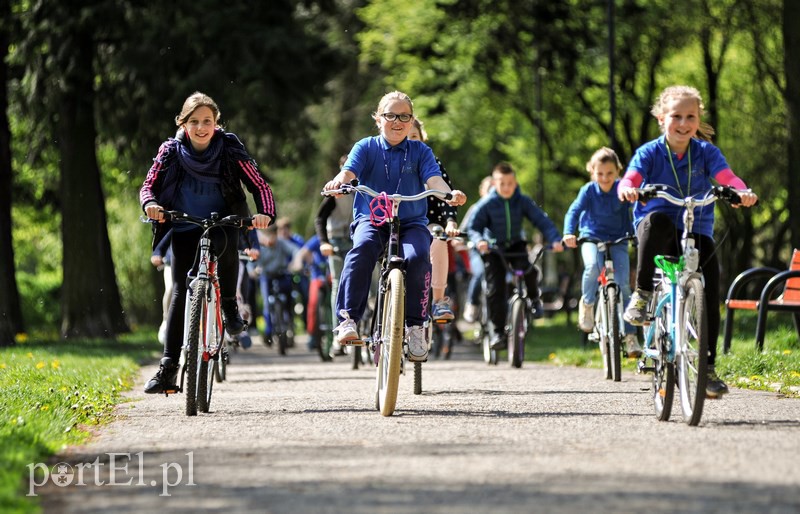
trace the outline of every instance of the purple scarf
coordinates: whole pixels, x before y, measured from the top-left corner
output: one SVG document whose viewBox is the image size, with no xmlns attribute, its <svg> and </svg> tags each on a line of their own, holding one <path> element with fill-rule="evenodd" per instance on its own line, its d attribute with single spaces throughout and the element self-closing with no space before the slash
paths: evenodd
<svg viewBox="0 0 800 514">
<path fill-rule="evenodd" d="M 199 154 L 194 151 L 190 142 L 179 139 L 178 152 L 178 158 L 181 165 L 187 172 L 200 181 L 219 184 L 222 179 L 221 172 L 222 164 L 220 160 L 222 153 L 224 139 L 219 131 L 214 135 L 207 149 Z"/>
</svg>

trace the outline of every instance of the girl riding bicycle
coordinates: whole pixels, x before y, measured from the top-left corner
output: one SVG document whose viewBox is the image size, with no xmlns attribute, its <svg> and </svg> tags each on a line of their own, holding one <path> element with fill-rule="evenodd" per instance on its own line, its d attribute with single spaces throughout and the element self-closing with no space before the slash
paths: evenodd
<svg viewBox="0 0 800 514">
<path fill-rule="evenodd" d="M 745 183 L 733 173 L 720 150 L 710 142 L 714 129 L 700 120 L 705 107 L 698 90 L 688 86 L 672 86 L 665 89 L 651 109 L 651 113 L 658 121 L 663 136 L 638 147 L 618 188 L 619 200 L 634 202 L 638 199 L 637 187 L 648 184 L 665 184 L 673 187 L 675 193 L 684 197 L 704 193 L 711 188 L 711 180 L 742 190 L 748 189 Z M 660 199 L 653 199 L 644 204 L 636 203 L 633 212 L 639 242 L 636 287 L 624 314 L 624 320 L 634 325 L 642 325 L 647 319 L 647 306 L 653 294 L 654 259 L 655 255 L 680 255 L 680 237 L 684 226 L 680 208 Z M 707 396 L 715 398 L 728 392 L 727 386 L 716 374 L 714 368 L 720 321 L 719 307 L 719 267 L 713 236 L 714 208 L 712 203 L 698 211 L 693 228 L 699 252 L 707 302 L 709 346 Z M 741 205 L 748 207 L 756 203 L 757 197 L 753 192 L 741 194 Z"/>
<path fill-rule="evenodd" d="M 608 241 L 616 240 L 633 232 L 629 203 L 618 200 L 617 191 L 622 166 L 616 153 L 611 148 L 603 147 L 594 153 L 585 166 L 592 180 L 582 187 L 566 213 L 564 223 L 564 244 L 572 249 L 577 247 L 576 227 L 580 237 L 593 240 Z M 597 299 L 599 285 L 598 280 L 602 266 L 602 261 L 598 262 L 598 243 L 586 241 L 581 246 L 581 254 L 584 266 L 582 278 L 582 295 L 579 306 L 579 328 L 585 332 L 591 332 L 594 325 L 594 306 Z M 629 278 L 630 261 L 626 244 L 613 245 L 607 249 L 614 263 L 615 277 L 622 294 L 623 302 L 627 302 L 631 294 Z M 625 342 L 628 355 L 637 358 L 641 353 L 641 349 L 636 338 L 635 329 L 631 324 L 625 323 Z"/>
<path fill-rule="evenodd" d="M 354 179 L 376 190 L 392 194 L 414 195 L 424 191 L 425 187 L 446 192 L 451 192 L 441 173 L 432 151 L 424 143 L 407 139 L 414 118 L 412 101 L 406 94 L 395 91 L 385 95 L 380 101 L 373 117 L 381 135 L 364 138 L 355 144 L 340 172 L 323 187 L 327 191 L 335 190 Z M 365 310 L 372 272 L 383 252 L 388 234 L 388 225 L 374 226 L 370 219 L 370 198 L 360 194 L 354 200 L 354 221 L 351 228 L 353 247 L 345 258 L 336 304 L 336 314 L 340 325 L 335 329 L 339 343 L 360 339 L 356 325 Z M 422 325 L 428 316 L 428 290 L 431 278 L 430 250 L 431 238 L 427 225 L 426 202 L 405 202 L 400 206 L 399 215 L 403 228 L 400 242 L 407 266 L 406 320 L 410 359 L 423 362 L 427 357 L 427 343 Z M 453 190 L 450 205 L 461 205 L 467 200 L 463 192 Z"/>
<path fill-rule="evenodd" d="M 153 221 L 154 245 L 172 228 L 172 255 L 173 293 L 168 312 L 166 343 L 158 372 L 145 386 L 145 393 L 160 393 L 175 386 L 184 336 L 184 309 L 187 291 L 186 278 L 193 266 L 202 230 L 190 224 L 174 224 L 164 221 L 163 210 L 178 210 L 194 216 L 209 217 L 213 211 L 223 216 L 232 214 L 248 215 L 243 183 L 253 196 L 258 212 L 253 218 L 254 228 L 266 228 L 275 216 L 275 206 L 270 186 L 235 134 L 225 132 L 219 125 L 220 111 L 213 99 L 202 93 L 196 92 L 186 99 L 175 121 L 179 129 L 176 136 L 162 143 L 140 191 L 140 203 L 148 218 Z M 239 314 L 236 299 L 238 271 L 238 232 L 231 227 L 211 230 L 219 258 L 218 265 L 222 297 L 221 302 L 226 331 L 233 336 L 243 331 L 244 323 Z"/>
</svg>

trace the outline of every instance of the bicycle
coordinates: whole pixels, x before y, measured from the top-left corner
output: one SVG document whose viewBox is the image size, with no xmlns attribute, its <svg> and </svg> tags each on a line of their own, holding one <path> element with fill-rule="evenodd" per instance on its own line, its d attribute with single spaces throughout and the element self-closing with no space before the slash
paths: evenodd
<svg viewBox="0 0 800 514">
<path fill-rule="evenodd" d="M 646 328 L 643 354 L 638 366 L 638 373 L 653 373 L 651 391 L 657 420 L 666 421 L 670 418 L 674 395 L 674 388 L 677 382 L 684 421 L 691 426 L 696 426 L 700 421 L 706 396 L 706 385 L 709 347 L 703 277 L 699 269 L 699 254 L 692 231 L 695 215 L 693 209 L 711 204 L 718 200 L 724 200 L 732 204 L 738 204 L 740 191 L 727 186 L 715 186 L 703 194 L 679 198 L 668 192 L 668 186 L 657 184 L 636 189 L 641 201 L 659 197 L 683 209 L 684 230 L 681 240 L 681 256 L 659 255 L 655 257 L 656 271 L 654 278 L 655 290 L 648 309 L 649 324 Z"/>
<path fill-rule="evenodd" d="M 390 231 L 385 254 L 381 261 L 381 270 L 375 311 L 372 317 L 371 326 L 368 337 L 358 341 L 348 342 L 354 345 L 366 345 L 373 354 L 377 370 L 376 377 L 375 406 L 383 416 L 391 416 L 395 411 L 400 375 L 405 373 L 404 361 L 408 359 L 408 345 L 404 337 L 405 305 L 405 281 L 404 258 L 400 256 L 400 221 L 398 214 L 400 204 L 405 201 L 418 201 L 433 195 L 442 200 L 451 200 L 451 195 L 442 191 L 430 190 L 411 196 L 378 192 L 367 186 L 361 185 L 355 180 L 348 184 L 343 184 L 338 190 L 322 191 L 323 195 L 360 193 L 369 195 L 375 199 L 371 204 L 371 221 L 375 224 L 389 223 Z M 422 381 L 421 362 L 414 361 L 414 394 L 420 394 Z"/>
<path fill-rule="evenodd" d="M 528 293 L 524 277 L 536 264 L 546 248 L 542 245 L 535 254 L 534 258 L 525 269 L 518 269 L 508 260 L 517 257 L 529 257 L 528 252 L 515 252 L 503 253 L 494 246 L 490 246 L 489 252 L 499 256 L 508 272 L 511 288 L 511 293 L 506 301 L 508 306 L 505 330 L 511 336 L 508 342 L 508 358 L 511 365 L 516 368 L 521 368 L 524 360 L 525 344 L 525 339 L 534 319 L 533 305 Z M 488 364 L 495 365 L 499 363 L 499 351 L 491 348 L 491 341 L 494 328 L 489 317 L 486 294 L 482 296 L 481 315 L 481 333 L 484 359 Z M 485 274 L 482 282 L 483 292 L 488 291 Z"/>
<path fill-rule="evenodd" d="M 610 250 L 612 246 L 637 239 L 635 235 L 626 235 L 615 240 L 603 241 L 594 238 L 582 237 L 577 239 L 577 245 L 587 242 L 596 244 L 598 253 L 598 263 L 600 254 L 604 256 L 604 263 L 598 278 L 599 285 L 594 318 L 594 327 L 588 337 L 592 341 L 599 344 L 603 361 L 605 379 L 621 381 L 622 340 L 625 336 L 624 322 L 622 316 L 624 310 L 622 293 L 615 279 L 614 266 Z"/>
<path fill-rule="evenodd" d="M 293 323 L 293 316 L 289 296 L 284 285 L 289 279 L 288 273 L 272 276 L 261 275 L 261 282 L 262 296 L 267 304 L 265 312 L 270 318 L 265 320 L 265 343 L 271 347 L 277 339 L 278 352 L 281 356 L 286 355 L 287 348 L 293 345 L 294 336 Z"/>
<path fill-rule="evenodd" d="M 252 224 L 252 218 L 233 215 L 221 218 L 218 213 L 211 213 L 210 218 L 191 216 L 181 211 L 163 211 L 165 220 L 180 223 L 194 224 L 203 230 L 198 246 L 198 253 L 193 270 L 197 272 L 186 277 L 189 281 L 185 309 L 184 343 L 182 348 L 180 382 L 177 389 L 166 393 L 184 392 L 185 385 L 185 410 L 187 417 L 197 415 L 198 410 L 207 414 L 209 410 L 215 377 L 225 376 L 220 367 L 221 356 L 227 353 L 227 339 L 225 335 L 220 304 L 220 288 L 217 272 L 217 253 L 209 234 L 210 230 L 217 227 L 230 227 L 241 228 Z"/>
<path fill-rule="evenodd" d="M 328 270 L 327 261 L 322 266 L 324 266 L 325 272 L 325 277 L 321 280 L 317 294 L 317 301 L 315 307 L 316 313 L 315 326 L 309 327 L 313 333 L 317 342 L 317 349 L 320 357 L 323 362 L 329 362 L 333 360 L 331 352 L 333 341 L 333 337 L 332 330 L 334 326 L 331 304 L 331 278 Z"/>
</svg>

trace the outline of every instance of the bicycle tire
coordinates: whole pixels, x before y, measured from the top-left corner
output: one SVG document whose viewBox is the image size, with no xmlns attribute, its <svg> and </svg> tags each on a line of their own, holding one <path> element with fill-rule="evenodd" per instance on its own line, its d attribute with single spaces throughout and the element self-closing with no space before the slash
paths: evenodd
<svg viewBox="0 0 800 514">
<path fill-rule="evenodd" d="M 272 316 L 273 326 L 273 336 L 277 337 L 278 347 L 278 352 L 281 356 L 286 355 L 287 343 L 285 317 L 285 309 L 281 301 L 276 298 L 274 305 L 273 303 L 274 316 Z"/>
<path fill-rule="evenodd" d="M 653 378 L 651 391 L 653 399 L 656 418 L 660 421 L 666 421 L 670 419 L 673 402 L 675 383 L 675 368 L 673 363 L 668 361 L 667 357 L 669 350 L 669 323 L 670 311 L 667 304 L 658 314 L 653 322 L 655 323 L 654 343 L 658 351 L 658 356 L 653 359 Z"/>
<path fill-rule="evenodd" d="M 206 302 L 206 283 L 197 281 L 189 298 L 190 304 L 189 321 L 187 341 L 185 396 L 185 413 L 188 417 L 197 415 L 198 358 L 202 334 L 201 328 Z"/>
<path fill-rule="evenodd" d="M 204 332 L 202 336 L 202 351 L 198 351 L 197 406 L 199 411 L 205 413 L 209 412 L 211 393 L 213 389 L 214 374 L 213 366 L 219 354 L 211 356 L 213 351 L 220 352 L 223 334 L 221 326 L 221 315 L 218 310 L 219 306 L 214 296 L 216 292 L 213 286 L 204 297 Z"/>
<path fill-rule="evenodd" d="M 389 273 L 384 301 L 382 331 L 380 339 L 380 354 L 377 372 L 378 398 L 379 410 L 383 416 L 391 416 L 395 409 L 398 390 L 399 379 L 403 355 L 402 348 L 404 329 L 404 277 L 402 271 L 398 269 L 393 269 Z"/>
<path fill-rule="evenodd" d="M 525 339 L 527 331 L 527 320 L 525 300 L 519 297 L 512 301 L 511 310 L 511 329 L 510 340 L 508 343 L 508 356 L 510 364 L 516 368 L 521 368 L 524 357 L 524 353 Z"/>
<path fill-rule="evenodd" d="M 213 389 L 214 375 L 213 366 L 218 362 L 213 359 L 203 362 L 201 357 L 201 362 L 199 363 L 198 374 L 198 410 L 204 413 L 208 413 L 210 408 L 210 401 L 211 393 Z"/>
<path fill-rule="evenodd" d="M 333 337 L 331 329 L 332 317 L 329 294 L 325 293 L 320 295 L 317 307 L 317 325 L 316 329 L 317 339 L 317 349 L 320 357 L 323 362 L 330 362 L 334 359 L 331 354 L 331 349 L 333 342 Z M 330 320 L 325 322 L 322 320 Z"/>
<path fill-rule="evenodd" d="M 213 374 L 215 378 L 216 382 L 224 382 L 226 378 L 227 362 L 227 351 L 219 353 L 217 364 L 213 368 Z"/>
<path fill-rule="evenodd" d="M 419 396 L 422 392 L 422 367 L 421 362 L 414 362 L 414 394 Z"/>
<path fill-rule="evenodd" d="M 488 311 L 485 298 L 483 298 L 481 302 L 481 316 L 480 321 L 481 341 L 483 350 L 483 354 L 485 362 L 490 365 L 496 365 L 498 362 L 498 356 L 496 350 L 491 349 L 491 334 L 493 333 L 491 321 L 489 320 Z"/>
<path fill-rule="evenodd" d="M 620 314 L 618 310 L 618 290 L 614 287 L 608 287 L 606 307 L 607 311 L 607 324 L 610 368 L 612 380 L 617 382 L 621 381 L 621 363 L 622 355 L 620 329 Z"/>
<path fill-rule="evenodd" d="M 605 379 L 609 380 L 613 378 L 610 351 L 607 334 L 603 317 L 607 314 L 606 305 L 606 299 L 605 290 L 601 289 L 598 294 L 594 316 L 594 325 L 589 340 L 596 340 L 601 354 L 601 359 L 603 366 L 603 375 Z"/>
<path fill-rule="evenodd" d="M 434 357 L 438 359 L 441 355 L 443 350 L 444 326 L 437 323 L 433 323 L 431 336 L 432 342 L 431 340 L 432 345 L 431 352 Z"/>
<path fill-rule="evenodd" d="M 699 277 L 693 276 L 686 282 L 684 301 L 682 307 L 683 314 L 676 362 L 678 367 L 679 394 L 681 407 L 684 420 L 689 426 L 696 426 L 700 421 L 706 396 L 707 371 L 708 359 L 708 334 L 704 291 L 702 283 Z"/>
</svg>

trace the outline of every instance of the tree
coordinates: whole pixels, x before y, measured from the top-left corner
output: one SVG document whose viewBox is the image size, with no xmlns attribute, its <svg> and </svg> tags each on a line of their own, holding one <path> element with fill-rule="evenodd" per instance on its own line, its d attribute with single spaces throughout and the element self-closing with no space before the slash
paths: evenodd
<svg viewBox="0 0 800 514">
<path fill-rule="evenodd" d="M 11 211 L 12 185 L 11 139 L 8 116 L 8 68 L 6 58 L 8 53 L 11 12 L 10 0 L 0 0 L 0 18 L 2 25 L 0 29 L 0 346 L 9 346 L 13 344 L 15 334 L 23 332 L 24 328 L 16 279 L 12 235 Z"/>
<path fill-rule="evenodd" d="M 796 200 L 800 194 L 800 23 L 800 6 L 797 2 L 790 0 L 783 0 L 783 35 L 784 39 L 786 88 L 784 96 L 787 108 L 788 134 L 787 148 L 788 158 L 788 197 L 790 201 L 787 206 L 789 210 L 791 244 L 793 248 L 800 248 L 800 209 Z"/>
</svg>

